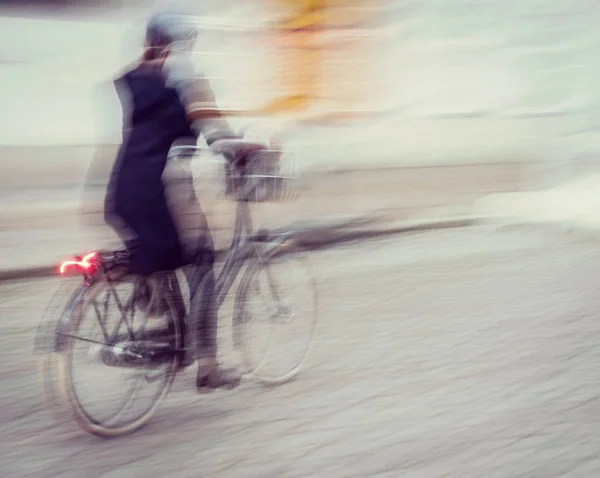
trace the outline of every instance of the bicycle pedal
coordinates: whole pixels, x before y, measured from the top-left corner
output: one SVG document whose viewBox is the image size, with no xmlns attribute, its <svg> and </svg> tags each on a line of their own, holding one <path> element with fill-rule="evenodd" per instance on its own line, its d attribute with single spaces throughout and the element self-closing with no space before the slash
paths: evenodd
<svg viewBox="0 0 600 478">
<path fill-rule="evenodd" d="M 167 347 L 162 347 L 154 351 L 146 350 L 142 353 L 137 352 L 134 348 L 136 344 L 117 344 L 115 345 L 103 345 L 100 350 L 99 357 L 103 364 L 107 366 L 127 368 L 152 367 L 158 367 L 164 364 L 170 357 Z"/>
</svg>

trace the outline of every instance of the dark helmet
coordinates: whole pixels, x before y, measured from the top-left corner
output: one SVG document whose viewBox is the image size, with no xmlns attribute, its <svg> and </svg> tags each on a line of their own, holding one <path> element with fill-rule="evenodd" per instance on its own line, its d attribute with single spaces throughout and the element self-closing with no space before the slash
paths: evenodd
<svg viewBox="0 0 600 478">
<path fill-rule="evenodd" d="M 176 43 L 188 43 L 194 40 L 197 34 L 197 29 L 189 17 L 184 14 L 169 12 L 161 12 L 152 16 L 149 21 L 146 28 L 146 46 L 158 50 L 163 50 Z"/>
</svg>

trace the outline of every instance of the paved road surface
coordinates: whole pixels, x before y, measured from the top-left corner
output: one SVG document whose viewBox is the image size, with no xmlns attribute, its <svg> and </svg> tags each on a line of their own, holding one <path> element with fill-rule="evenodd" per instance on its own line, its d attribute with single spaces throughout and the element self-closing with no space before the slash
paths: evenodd
<svg viewBox="0 0 600 478">
<path fill-rule="evenodd" d="M 56 285 L 53 280 L 0 285 L 0 323 L 2 379 L 0 390 L 0 463 L 3 477 L 201 477 L 420 477 L 591 477 L 600 474 L 600 346 L 599 295 L 600 247 L 579 240 L 516 229 L 493 234 L 480 229 L 431 233 L 366 243 L 315 254 L 322 292 L 320 337 L 307 372 L 291 384 L 268 390 L 247 382 L 237 391 L 199 398 L 192 390 L 192 376 L 188 373 L 179 377 L 172 392 L 150 425 L 133 436 L 104 442 L 52 421 L 40 400 L 31 353 L 32 336 L 45 302 Z"/>
</svg>

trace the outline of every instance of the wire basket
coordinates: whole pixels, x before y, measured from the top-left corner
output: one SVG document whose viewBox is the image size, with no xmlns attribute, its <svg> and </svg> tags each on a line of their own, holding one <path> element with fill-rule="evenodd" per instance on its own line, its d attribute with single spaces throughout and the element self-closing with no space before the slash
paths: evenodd
<svg viewBox="0 0 600 478">
<path fill-rule="evenodd" d="M 298 194 L 298 175 L 296 166 L 295 155 L 287 151 L 271 149 L 248 154 L 245 163 L 242 167 L 232 167 L 226 164 L 226 194 L 234 200 L 257 203 L 280 201 L 295 199 Z"/>
</svg>

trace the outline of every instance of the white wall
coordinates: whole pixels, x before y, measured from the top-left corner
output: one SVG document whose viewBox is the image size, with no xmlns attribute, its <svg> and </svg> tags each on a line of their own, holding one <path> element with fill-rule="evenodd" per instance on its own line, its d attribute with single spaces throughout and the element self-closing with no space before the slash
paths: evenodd
<svg viewBox="0 0 600 478">
<path fill-rule="evenodd" d="M 378 122 L 343 128 L 314 129 L 303 133 L 302 138 L 329 144 L 313 149 L 308 160 L 318 162 L 329 156 L 344 157 L 344 161 L 364 161 L 365 155 L 389 156 L 394 161 L 454 161 L 480 157 L 563 157 L 597 151 L 600 97 L 600 28 L 600 3 L 593 0 L 576 0 L 569 2 L 526 0 L 423 0 L 401 4 L 393 22 L 399 34 L 388 41 L 385 53 L 387 59 L 387 88 L 380 89 L 380 101 L 398 108 L 397 113 Z M 136 58 L 140 35 L 139 25 L 124 23 L 84 23 L 0 18 L 0 58 L 24 63 L 0 63 L 0 144 L 79 144 L 92 142 L 95 130 L 90 103 L 90 91 L 99 78 L 107 78 L 127 60 Z M 206 32 L 199 47 L 218 54 L 201 54 L 198 61 L 211 78 L 222 103 L 239 100 L 249 84 L 265 84 L 272 76 L 273 60 L 249 36 Z M 113 134 L 118 135 L 121 122 L 115 118 Z M 259 94 L 246 100 L 260 102 Z M 117 119 L 118 105 L 112 107 Z M 353 146 L 339 150 L 347 142 Z M 110 134 L 110 121 L 105 133 Z"/>
</svg>

